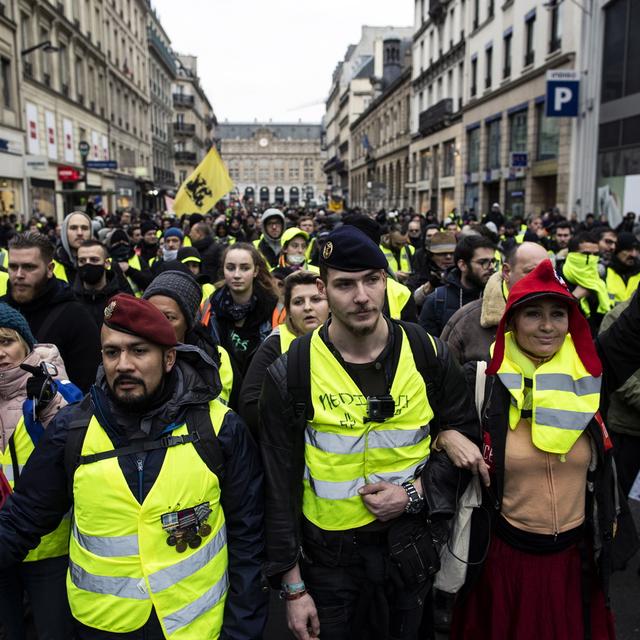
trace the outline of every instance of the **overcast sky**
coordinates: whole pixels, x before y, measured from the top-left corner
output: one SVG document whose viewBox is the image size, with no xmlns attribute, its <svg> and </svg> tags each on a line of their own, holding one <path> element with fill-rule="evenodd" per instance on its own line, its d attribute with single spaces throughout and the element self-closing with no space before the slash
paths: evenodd
<svg viewBox="0 0 640 640">
<path fill-rule="evenodd" d="M 320 122 L 335 66 L 344 56 L 348 45 L 359 42 L 362 25 L 407 27 L 413 24 L 414 0 L 151 0 L 176 52 L 198 55 L 198 70 L 202 83 L 219 121 L 266 121 L 271 119 L 275 122 Z"/>
</svg>

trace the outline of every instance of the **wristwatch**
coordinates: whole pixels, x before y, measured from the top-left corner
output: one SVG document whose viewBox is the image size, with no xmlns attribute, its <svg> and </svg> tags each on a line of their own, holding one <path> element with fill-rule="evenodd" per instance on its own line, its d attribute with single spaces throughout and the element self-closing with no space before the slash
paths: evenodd
<svg viewBox="0 0 640 640">
<path fill-rule="evenodd" d="M 410 514 L 418 514 L 424 507 L 424 498 L 419 495 L 413 483 L 409 482 L 403 482 L 402 486 L 407 494 L 409 501 L 406 506 L 404 512 Z"/>
</svg>

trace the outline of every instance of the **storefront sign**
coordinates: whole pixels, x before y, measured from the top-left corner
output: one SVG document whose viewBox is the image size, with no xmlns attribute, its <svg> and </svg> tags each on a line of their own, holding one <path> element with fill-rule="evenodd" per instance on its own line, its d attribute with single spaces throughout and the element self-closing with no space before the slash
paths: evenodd
<svg viewBox="0 0 640 640">
<path fill-rule="evenodd" d="M 46 156 L 25 156 L 25 171 L 27 175 L 36 175 L 40 174 L 44 172 L 48 169 L 48 160 Z"/>
<path fill-rule="evenodd" d="M 58 179 L 62 182 L 76 182 L 81 180 L 81 172 L 74 168 L 62 166 L 63 167 L 58 167 Z"/>
</svg>

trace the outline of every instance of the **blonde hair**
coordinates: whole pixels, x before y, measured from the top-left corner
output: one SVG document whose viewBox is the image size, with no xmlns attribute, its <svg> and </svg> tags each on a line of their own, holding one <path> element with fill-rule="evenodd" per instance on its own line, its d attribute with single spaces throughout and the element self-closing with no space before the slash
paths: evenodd
<svg viewBox="0 0 640 640">
<path fill-rule="evenodd" d="M 25 358 L 28 356 L 31 351 L 31 349 L 20 333 L 14 329 L 2 327 L 0 327 L 0 338 L 5 338 L 9 339 L 16 340 L 20 343 L 24 350 Z"/>
</svg>

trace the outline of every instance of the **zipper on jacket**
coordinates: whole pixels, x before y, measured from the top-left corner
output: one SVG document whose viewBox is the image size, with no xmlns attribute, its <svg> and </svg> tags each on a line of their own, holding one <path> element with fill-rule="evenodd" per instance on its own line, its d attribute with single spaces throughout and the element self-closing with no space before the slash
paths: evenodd
<svg viewBox="0 0 640 640">
<path fill-rule="evenodd" d="M 144 467 L 144 460 L 138 456 L 136 459 L 136 465 L 138 473 L 138 498 L 141 505 L 143 501 L 143 489 Z"/>
</svg>

